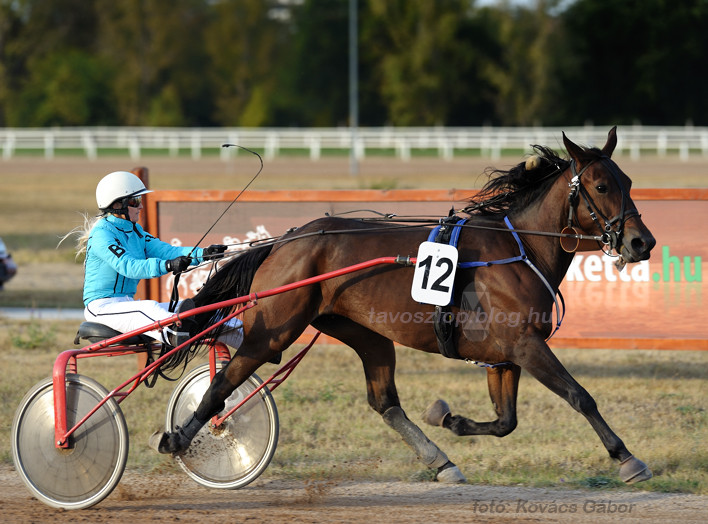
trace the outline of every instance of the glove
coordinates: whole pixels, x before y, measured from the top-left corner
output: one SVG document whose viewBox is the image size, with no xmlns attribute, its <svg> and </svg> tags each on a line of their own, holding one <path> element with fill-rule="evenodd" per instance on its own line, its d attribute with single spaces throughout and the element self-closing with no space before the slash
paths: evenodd
<svg viewBox="0 0 708 524">
<path fill-rule="evenodd" d="M 204 260 L 213 260 L 222 258 L 224 256 L 224 252 L 228 249 L 226 245 L 221 245 L 215 244 L 217 245 L 210 245 L 204 249 Z"/>
<path fill-rule="evenodd" d="M 187 256 L 181 256 L 170 260 L 166 260 L 165 264 L 167 272 L 171 272 L 176 275 L 177 274 L 185 271 L 189 266 L 191 262 L 191 258 Z"/>
</svg>

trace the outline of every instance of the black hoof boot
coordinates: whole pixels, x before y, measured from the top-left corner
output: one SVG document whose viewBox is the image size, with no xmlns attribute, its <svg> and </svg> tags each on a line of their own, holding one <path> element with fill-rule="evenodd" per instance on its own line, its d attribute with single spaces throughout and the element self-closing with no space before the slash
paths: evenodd
<svg viewBox="0 0 708 524">
<path fill-rule="evenodd" d="M 178 426 L 174 432 L 162 432 L 159 430 L 152 434 L 148 443 L 151 448 L 162 454 L 178 454 L 182 453 L 188 449 L 192 440 L 203 426 L 205 424 L 198 421 L 194 413 L 183 427 Z"/>
<path fill-rule="evenodd" d="M 190 445 L 191 441 L 184 436 L 181 431 L 173 432 L 166 432 L 156 431 L 149 439 L 149 446 L 156 451 L 162 454 L 178 454 L 184 452 Z"/>
</svg>

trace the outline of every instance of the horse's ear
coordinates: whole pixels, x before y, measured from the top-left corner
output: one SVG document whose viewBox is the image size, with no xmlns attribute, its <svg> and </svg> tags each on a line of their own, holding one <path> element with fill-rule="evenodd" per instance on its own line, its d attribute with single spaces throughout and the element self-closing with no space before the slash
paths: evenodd
<svg viewBox="0 0 708 524">
<path fill-rule="evenodd" d="M 565 147 L 572 159 L 577 160 L 575 161 L 579 163 L 584 154 L 584 150 L 579 146 L 574 143 L 569 139 L 567 137 L 563 131 L 562 134 L 563 140 Z"/>
<path fill-rule="evenodd" d="M 616 125 L 609 132 L 607 141 L 605 145 L 602 149 L 602 153 L 607 157 L 611 157 L 612 154 L 617 144 Z"/>
</svg>

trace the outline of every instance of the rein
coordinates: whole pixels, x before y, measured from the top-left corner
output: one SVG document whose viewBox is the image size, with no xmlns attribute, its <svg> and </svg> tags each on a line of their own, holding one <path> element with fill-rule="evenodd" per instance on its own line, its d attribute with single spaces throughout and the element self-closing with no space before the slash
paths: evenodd
<svg viewBox="0 0 708 524">
<path fill-rule="evenodd" d="M 580 177 L 595 161 L 586 164 L 578 173 L 575 159 L 570 162 L 572 178 L 569 184 L 570 191 L 568 197 L 569 202 L 568 227 L 559 232 L 518 229 L 510 230 L 510 228 L 466 223 L 447 223 L 450 228 L 466 228 L 526 235 L 561 238 L 561 246 L 568 252 L 574 251 L 563 247 L 562 239 L 572 239 L 579 242 L 585 240 L 595 241 L 616 250 L 619 246 L 625 221 L 635 216 L 641 216 L 636 209 L 626 210 L 627 195 L 612 164 L 607 162 L 608 157 L 604 156 L 600 159 L 613 177 L 621 191 L 622 201 L 620 213 L 610 220 L 601 212 L 581 182 Z M 373 213 L 377 217 L 353 217 L 352 219 L 363 222 L 396 224 L 397 225 L 363 230 L 321 230 L 299 234 L 287 238 L 275 237 L 231 244 L 229 246 L 241 245 L 254 248 L 285 243 L 304 238 L 321 235 L 366 233 L 374 231 L 390 231 L 396 229 L 409 229 L 440 225 L 446 219 L 421 216 L 399 216 L 393 213 L 385 213 L 368 209 L 360 209 L 333 214 L 325 213 L 325 217 L 335 217 L 364 212 Z M 599 235 L 578 234 L 573 225 L 580 195 L 582 196 L 593 221 L 603 233 Z M 225 254 L 226 258 L 241 255 L 241 250 Z M 221 218 L 248 186 L 247 185 L 217 220 Z M 604 227 L 600 224 L 598 216 L 604 221 Z M 294 228 L 287 232 L 292 232 L 298 229 Z M 619 227 L 614 230 L 615 223 Z M 232 144 L 224 144 L 225 147 Z"/>
<path fill-rule="evenodd" d="M 511 233 L 520 244 L 519 235 L 528 235 L 561 238 L 561 245 L 566 251 L 573 252 L 563 246 L 562 239 L 573 239 L 579 242 L 583 240 L 592 240 L 616 250 L 619 246 L 625 222 L 635 216 L 640 216 L 636 208 L 626 211 L 628 196 L 613 165 L 608 161 L 609 157 L 603 156 L 599 159 L 611 174 L 620 190 L 622 199 L 620 213 L 611 219 L 606 217 L 599 209 L 580 180 L 582 175 L 596 160 L 591 161 L 578 172 L 576 160 L 571 160 L 569 167 L 572 175 L 569 185 L 570 191 L 568 197 L 569 202 L 568 227 L 559 232 L 518 229 L 511 227 L 471 224 L 461 220 L 456 223 L 446 223 L 448 227 L 457 228 L 457 236 L 462 228 L 466 228 Z M 374 213 L 377 217 L 353 217 L 353 219 L 365 222 L 396 224 L 389 226 L 358 230 L 321 230 L 298 234 L 287 238 L 275 237 L 231 244 L 230 246 L 243 245 L 253 248 L 265 247 L 310 237 L 337 234 L 351 234 L 404 229 L 422 228 L 443 224 L 444 218 L 433 218 L 421 216 L 401 216 L 391 213 L 382 213 L 376 210 L 363 209 L 340 212 L 336 214 L 325 213 L 325 217 L 334 217 L 363 212 Z M 603 233 L 599 235 L 578 234 L 573 225 L 581 195 L 593 221 Z M 231 203 L 207 232 L 209 232 L 261 172 L 263 166 L 262 159 L 255 152 L 242 148 L 258 156 L 261 161 L 261 169 Z M 243 251 L 235 251 L 224 256 L 233 257 L 241 255 Z M 294 232 L 298 228 L 291 228 L 288 232 Z M 600 222 L 598 216 L 603 220 L 604 228 Z M 225 148 L 234 144 L 224 144 Z M 557 311 L 558 304 L 554 294 Z"/>
<path fill-rule="evenodd" d="M 443 219 L 419 218 L 414 217 L 397 219 L 395 214 L 381 214 L 383 218 L 352 218 L 363 222 L 400 223 L 393 226 L 356 230 L 320 230 L 299 234 L 288 238 L 278 237 L 273 237 L 245 242 L 227 244 L 231 246 L 247 246 L 251 248 L 258 248 L 281 244 L 314 236 L 320 236 L 338 234 L 351 234 L 390 231 L 400 229 L 413 229 L 439 225 Z M 514 233 L 518 234 L 586 240 L 602 241 L 604 236 L 549 232 L 533 230 L 514 229 Z M 464 228 L 512 233 L 508 228 L 492 226 L 486 226 L 466 223 L 462 224 L 446 224 L 451 228 Z M 243 255 L 243 250 L 224 253 L 224 259 Z M 201 264 L 189 268 L 184 272 L 189 272 L 213 261 L 206 261 Z M 335 217 L 339 215 L 328 215 L 327 216 Z M 296 231 L 296 228 L 288 231 Z"/>
<path fill-rule="evenodd" d="M 636 208 L 628 211 L 625 210 L 628 197 L 613 165 L 607 161 L 610 157 L 602 156 L 601 161 L 612 175 L 621 192 L 622 203 L 620 213 L 611 219 L 607 218 L 599 209 L 581 182 L 580 177 L 595 161 L 590 162 L 578 172 L 575 160 L 570 161 L 572 178 L 570 183 L 568 225 L 562 232 L 555 232 L 515 229 L 515 234 L 551 237 L 562 239 L 573 239 L 578 241 L 589 240 L 599 242 L 613 250 L 619 247 L 625 221 L 632 217 L 640 216 Z M 322 230 L 296 235 L 288 238 L 274 237 L 243 243 L 228 244 L 232 246 L 243 245 L 254 247 L 277 244 L 317 235 L 334 234 L 350 234 L 359 232 L 386 231 L 397 228 L 404 229 L 439 225 L 445 219 L 416 216 L 399 217 L 393 213 L 384 213 L 374 210 L 363 209 L 340 212 L 336 214 L 325 213 L 325 217 L 337 217 L 365 211 L 379 216 L 373 217 L 356 217 L 352 218 L 364 222 L 391 223 L 403 224 L 395 227 L 386 227 L 363 230 Z M 599 235 L 578 234 L 572 224 L 575 218 L 576 209 L 579 204 L 579 196 L 583 197 L 592 220 L 603 233 Z M 465 223 L 463 224 L 448 224 L 452 227 L 463 227 L 475 229 L 510 233 L 509 228 Z M 246 149 L 259 157 L 261 168 L 245 188 L 239 193 L 214 224 L 221 218 L 255 179 L 263 168 L 262 159 L 256 153 Z M 599 222 L 598 215 L 604 222 L 604 228 Z M 238 256 L 239 251 L 225 256 Z M 558 172 L 562 168 L 558 167 L 550 176 Z M 617 230 L 612 229 L 616 223 L 619 223 Z M 225 148 L 234 144 L 224 144 Z M 503 199 L 508 195 L 502 194 Z M 292 229 L 287 232 L 296 231 Z"/>
</svg>

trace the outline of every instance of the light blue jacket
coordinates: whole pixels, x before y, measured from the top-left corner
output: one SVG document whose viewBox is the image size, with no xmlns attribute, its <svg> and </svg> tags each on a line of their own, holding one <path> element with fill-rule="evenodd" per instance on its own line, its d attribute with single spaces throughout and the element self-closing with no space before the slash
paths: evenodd
<svg viewBox="0 0 708 524">
<path fill-rule="evenodd" d="M 140 225 L 112 215 L 108 215 L 96 223 L 91 232 L 87 244 L 83 298 L 84 304 L 100 298 L 134 296 L 139 280 L 158 277 L 167 273 L 166 261 L 181 256 L 189 255 L 192 247 L 176 247 L 162 241 L 145 232 Z M 195 248 L 193 255 L 192 265 L 202 262 L 203 248 Z"/>
</svg>

